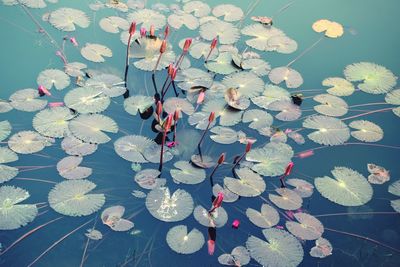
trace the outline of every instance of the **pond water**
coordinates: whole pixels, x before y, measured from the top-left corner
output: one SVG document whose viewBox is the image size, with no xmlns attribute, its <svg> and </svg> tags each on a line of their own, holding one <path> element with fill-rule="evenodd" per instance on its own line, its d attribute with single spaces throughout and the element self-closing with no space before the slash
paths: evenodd
<svg viewBox="0 0 400 267">
<path fill-rule="evenodd" d="M 400 3 L 395 0 L 378 1 L 366 0 L 290 0 L 116 1 L 59 1 L 3 0 L 0 6 L 0 32 L 2 37 L 0 53 L 0 163 L 14 168 L 0 166 L 0 266 L 220 266 L 221 256 L 239 246 L 245 247 L 238 257 L 231 257 L 231 265 L 271 266 L 400 266 L 400 212 L 399 120 L 400 91 L 398 87 L 400 30 L 396 23 Z M 173 127 L 169 134 L 161 174 L 165 184 L 159 188 L 152 183 L 159 173 L 145 177 L 141 187 L 133 177 L 143 169 L 158 170 L 162 133 L 157 132 L 157 96 L 167 76 L 166 66 L 180 56 L 185 38 L 193 38 L 191 46 L 176 74 L 177 99 L 172 85 L 168 86 L 161 119 L 174 115 L 174 103 L 179 101 L 182 112 L 176 127 L 177 146 L 172 147 Z M 204 131 L 191 122 L 202 115 L 204 129 L 211 111 L 217 115 L 210 128 L 215 132 L 221 126 L 230 133 L 211 139 L 209 130 L 200 146 L 204 162 L 207 155 L 215 165 L 222 152 L 226 154 L 225 162 L 216 169 L 211 183 L 228 186 L 230 191 L 224 195 L 226 201 L 235 192 L 241 196 L 235 202 L 223 202 L 207 219 L 208 211 L 203 212 L 203 224 L 216 223 L 218 228 L 203 226 L 191 212 L 198 204 L 208 209 L 214 206 L 210 178 L 214 167 L 204 169 L 193 167 L 191 156 L 199 153 L 197 145 Z M 82 143 L 75 148 L 98 143 L 96 152 L 84 156 L 80 165 L 91 169 L 80 169 L 72 163 L 60 166 L 59 161 L 68 156 L 75 161 L 77 153 L 65 150 L 61 143 L 68 137 Z M 117 205 L 125 207 L 123 218 L 134 222 L 134 227 L 126 231 L 117 231 L 102 222 L 101 214 L 105 209 Z M 269 221 L 278 210 L 279 220 L 268 228 L 257 227 L 247 216 L 250 208 L 259 211 L 264 203 L 271 206 L 265 216 Z M 288 170 L 286 181 L 297 177 L 315 187 L 311 196 L 301 198 L 288 183 L 283 190 L 280 178 Z M 322 258 L 310 256 L 310 251 L 320 236 L 329 240 L 333 254 Z M 137 21 L 136 34 L 132 36 L 127 82 L 129 97 L 124 88 L 124 78 L 128 31 L 133 17 Z M 171 23 L 167 49 L 154 76 L 152 72 L 167 22 Z M 57 51 L 69 61 L 87 64 L 80 75 L 64 75 L 65 65 Z M 207 64 L 193 56 L 202 41 L 207 56 L 211 40 L 218 35 L 217 43 Z M 93 62 L 93 58 L 99 59 L 99 50 L 85 54 L 91 48 L 89 44 L 100 44 L 112 51 L 112 56 L 103 58 L 105 62 Z M 325 230 L 307 220 L 298 225 L 296 217 L 303 212 L 320 220 Z M 29 191 L 29 198 L 18 197 L 13 206 L 10 202 L 13 187 Z M 176 237 L 170 229 L 180 225 L 199 232 Z M 122 29 L 117 33 L 107 32 L 118 20 L 110 24 L 103 18 L 119 16 Z M 143 22 L 158 27 L 153 37 L 148 27 L 146 36 L 139 38 L 139 30 Z M 254 21 L 253 16 L 273 16 L 273 27 Z M 232 172 L 233 160 L 245 152 L 247 142 L 254 142 L 249 151 Z M 88 239 L 85 234 L 90 228 L 102 232 L 101 240 Z M 164 202 L 165 187 L 172 193 L 178 190 L 177 198 Z M 45 84 L 51 95 L 37 96 L 38 87 Z M 295 133 L 301 134 L 305 141 L 302 145 L 288 137 Z M 293 104 L 290 95 L 302 94 L 301 106 Z M 58 69 L 46 78 L 37 80 L 45 69 Z M 339 77 L 336 83 L 323 86 L 321 82 L 330 77 Z M 35 137 L 23 137 L 23 131 L 39 131 Z M 375 173 L 382 184 L 371 183 L 370 173 Z M 200 90 L 206 95 L 203 103 L 196 104 Z M 228 106 L 225 99 L 230 97 L 230 106 L 245 105 L 242 111 Z M 369 172 L 367 166 L 371 163 L 383 168 Z M 200 79 L 194 79 L 193 69 L 201 70 Z M 135 189 L 145 194 L 144 198 L 132 195 Z M 225 211 L 228 218 L 224 225 L 219 222 Z M 276 189 L 285 195 L 274 201 Z M 146 113 L 133 115 L 141 105 Z M 30 8 L 35 4 L 46 3 L 44 8 Z M 184 25 L 178 30 L 176 24 L 183 21 L 193 30 Z M 278 68 L 288 66 L 292 69 L 278 73 Z M 334 85 L 338 87 L 337 93 L 326 91 Z M 59 102 L 68 107 L 49 108 Z M 134 135 L 143 137 L 135 141 L 126 139 Z M 113 119 L 104 123 L 100 114 Z M 235 219 L 241 223 L 237 228 L 231 226 Z M 172 241 L 176 246 L 167 243 L 167 232 Z M 248 110 L 259 110 L 254 117 Z M 184 170 L 177 172 L 177 161 Z M 52 82 L 62 89 L 50 88 Z M 73 31 L 73 23 L 82 24 Z M 97 187 L 84 191 L 92 183 Z M 36 206 L 18 206 L 19 202 Z M 126 108 L 128 101 L 136 104 Z M 287 167 L 294 162 L 291 173 Z M 32 88 L 28 93 L 19 90 Z M 240 98 L 231 100 L 236 93 Z"/>
</svg>

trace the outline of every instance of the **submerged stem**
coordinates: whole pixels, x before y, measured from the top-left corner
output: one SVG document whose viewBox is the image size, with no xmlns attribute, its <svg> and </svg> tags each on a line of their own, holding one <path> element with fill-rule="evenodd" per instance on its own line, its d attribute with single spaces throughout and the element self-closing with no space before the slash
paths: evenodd
<svg viewBox="0 0 400 267">
<path fill-rule="evenodd" d="M 400 215 L 400 213 L 396 212 L 352 212 L 348 213 L 334 213 L 328 214 L 312 215 L 315 217 L 331 217 L 336 216 L 357 215 L 361 215 L 359 216 L 366 215 Z"/>
<path fill-rule="evenodd" d="M 390 246 L 374 239 L 356 234 L 348 232 L 337 230 L 325 227 L 324 229 L 329 231 L 339 233 L 344 235 L 348 235 L 354 237 L 367 241 L 371 242 L 386 248 L 396 252 L 399 253 L 400 253 L 400 250 L 396 248 Z"/>
</svg>

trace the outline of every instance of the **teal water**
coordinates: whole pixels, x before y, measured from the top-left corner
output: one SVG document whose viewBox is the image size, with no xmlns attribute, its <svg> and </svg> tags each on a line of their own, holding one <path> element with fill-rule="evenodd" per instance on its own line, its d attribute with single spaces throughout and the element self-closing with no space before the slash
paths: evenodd
<svg viewBox="0 0 400 267">
<path fill-rule="evenodd" d="M 97 213 L 83 217 L 64 217 L 29 236 L 5 254 L 0 257 L 0 266 L 27 266 L 54 242 L 80 225 L 92 219 L 90 223 L 61 242 L 37 262 L 34 266 L 79 266 L 87 238 L 83 235 L 97 220 L 96 228 L 104 234 L 103 241 L 90 241 L 84 266 L 120 266 L 129 261 L 126 266 L 219 266 L 217 257 L 239 245 L 244 245 L 250 234 L 262 238 L 261 229 L 253 225 L 243 214 L 248 207 L 258 209 L 263 201 L 259 198 L 241 198 L 238 202 L 222 204 L 229 216 L 228 223 L 217 231 L 217 244 L 214 256 L 208 256 L 206 243 L 200 251 L 190 255 L 179 255 L 170 249 L 165 240 L 166 233 L 172 226 L 183 224 L 199 229 L 207 239 L 207 229 L 197 223 L 192 216 L 179 223 L 167 223 L 159 221 L 150 215 L 144 205 L 144 200 L 132 197 L 131 191 L 139 188 L 133 179 L 134 174 L 129 163 L 115 154 L 112 142 L 128 133 L 144 135 L 152 139 L 157 135 L 151 131 L 151 120 L 142 121 L 138 116 L 134 117 L 123 111 L 123 97 L 117 97 L 104 114 L 114 119 L 123 131 L 112 135 L 112 141 L 104 145 L 99 145 L 97 152 L 84 158 L 83 165 L 94 169 L 89 179 L 98 185 L 95 191 L 106 194 L 106 207 L 114 205 L 126 206 L 126 214 L 136 214 L 132 219 L 139 234 L 131 235 L 126 232 L 113 232 L 99 220 Z M 343 69 L 349 64 L 362 61 L 373 62 L 386 67 L 398 77 L 400 68 L 399 56 L 400 30 L 396 23 L 400 3 L 395 0 L 376 1 L 368 0 L 297 0 L 289 8 L 274 19 L 274 25 L 298 42 L 298 51 L 288 55 L 269 52 L 259 52 L 273 67 L 285 65 L 321 37 L 310 28 L 314 21 L 325 18 L 342 23 L 346 33 L 339 39 L 325 39 L 310 52 L 291 66 L 302 74 L 305 83 L 298 89 L 322 89 L 321 83 L 326 77 L 343 76 Z M 388 185 L 400 178 L 399 150 L 386 148 L 357 145 L 329 147 L 316 151 L 314 156 L 304 159 L 293 159 L 295 166 L 292 176 L 312 181 L 314 177 L 329 175 L 334 166 L 346 166 L 368 176 L 366 165 L 373 162 L 390 170 L 391 180 L 383 185 L 373 185 L 374 192 L 373 199 L 361 207 L 349 208 L 337 205 L 323 198 L 316 189 L 312 197 L 304 200 L 303 209 L 313 215 L 322 214 L 356 212 L 394 212 L 389 201 L 397 198 L 387 192 Z M 0 31 L 1 35 L 0 64 L 0 99 L 7 99 L 15 91 L 25 88 L 37 88 L 36 76 L 46 68 L 63 68 L 62 62 L 55 55 L 55 50 L 45 37 L 39 34 L 36 27 L 19 6 L 2 6 L 0 8 Z M 120 42 L 119 35 L 104 32 L 98 25 L 99 19 L 112 15 L 125 15 L 109 8 L 93 12 L 87 6 L 93 1 L 60 1 L 56 4 L 50 4 L 44 9 L 31 9 L 32 14 L 59 44 L 66 34 L 75 36 L 81 45 L 90 42 L 104 44 L 113 50 L 113 57 L 100 64 L 90 62 L 81 57 L 79 50 L 68 44 L 65 51 L 71 61 L 83 61 L 90 68 L 124 77 L 125 46 Z M 327 231 L 322 235 L 332 243 L 333 255 L 323 259 L 312 258 L 308 254 L 315 241 L 303 242 L 304 258 L 300 266 L 399 266 L 400 254 L 377 244 L 346 235 Z M 400 250 L 400 219 L 398 215 L 341 216 L 320 218 L 325 227 L 365 236 Z M 86 12 L 91 18 L 90 27 L 71 33 L 62 33 L 41 19 L 41 15 L 61 7 L 73 7 Z M 182 188 L 190 192 L 196 205 L 209 206 L 211 193 L 208 180 L 199 185 L 178 185 L 172 182 L 169 171 L 177 159 L 189 160 L 185 155 L 165 164 L 162 176 L 168 180 L 167 185 L 172 189 Z M 398 146 L 399 119 L 391 111 L 361 117 L 379 125 L 384 131 L 384 137 L 378 144 Z M 35 155 L 19 155 L 19 160 L 9 166 L 54 165 L 66 155 L 60 148 L 60 139 L 55 144 L 40 152 L 51 158 Z M 0 242 L 4 249 L 26 232 L 59 216 L 52 208 L 46 207 L 39 212 L 47 211 L 25 227 L 10 231 L 0 231 Z M 38 182 L 14 179 L 5 184 L 21 187 L 29 191 L 31 196 L 25 203 L 46 202 L 48 193 L 54 185 Z M 129 87 L 132 94 L 153 94 L 151 75 L 131 67 L 129 74 Z M 7 120 L 13 125 L 13 133 L 24 130 L 32 130 L 32 119 L 35 114 L 14 110 L 0 115 L 0 121 Z M 207 137 L 203 147 L 203 152 L 217 158 L 221 152 L 226 152 L 230 161 L 243 150 L 243 145 L 226 145 L 216 144 Z M 64 180 L 54 167 L 20 173 L 17 177 L 43 179 L 60 182 Z M 288 2 L 281 0 L 261 0 L 251 15 L 272 15 Z M 373 95 L 357 92 L 344 100 L 350 105 L 378 102 L 384 102 L 384 95 Z M 198 140 L 200 131 L 192 132 L 186 118 L 178 130 L 187 141 L 190 148 L 191 139 Z M 186 37 L 198 37 L 198 31 L 181 30 L 173 33 L 170 38 L 178 54 L 176 42 Z M 269 140 L 245 125 L 236 125 L 233 129 L 241 130 L 258 139 L 255 148 Z M 253 1 L 205 0 L 211 7 L 223 3 L 231 3 L 245 10 Z M 290 143 L 295 153 L 321 146 L 307 139 L 303 146 Z M 278 178 L 266 177 L 267 187 L 264 197 L 279 185 Z M 230 175 L 228 165 L 217 171 L 215 181 L 222 183 L 223 178 Z M 66 92 L 75 87 L 71 86 L 61 92 L 55 92 L 53 101 L 61 101 Z M 302 104 L 302 109 L 311 109 L 315 102 L 309 98 Z M 232 229 L 230 225 L 234 219 L 238 219 L 242 222 L 239 230 Z M 236 46 L 243 51 L 247 37 L 242 36 Z M 301 127 L 301 120 L 284 125 L 294 129 Z M 164 73 L 159 73 L 157 81 L 159 85 L 163 82 Z M 364 110 L 377 110 L 383 106 L 367 106 Z M 143 168 L 157 168 L 158 164 L 144 164 Z M 201 63 L 191 59 L 193 67 L 202 67 Z M 248 266 L 260 266 L 253 259 Z M 345 117 L 361 113 L 350 111 Z M 251 24 L 250 18 L 246 18 L 244 25 Z M 278 126 L 284 123 L 275 120 L 274 125 Z M 317 93 L 304 92 L 306 97 Z M 158 1 L 148 1 L 147 7 Z M 166 5 L 174 1 L 160 1 Z M 282 217 L 279 225 L 284 225 L 285 221 Z M 306 111 L 303 116 L 315 113 Z M 263 77 L 264 82 L 269 82 L 268 77 Z M 222 76 L 218 75 L 216 79 L 221 80 Z M 189 149 L 188 155 L 195 152 Z"/>
</svg>

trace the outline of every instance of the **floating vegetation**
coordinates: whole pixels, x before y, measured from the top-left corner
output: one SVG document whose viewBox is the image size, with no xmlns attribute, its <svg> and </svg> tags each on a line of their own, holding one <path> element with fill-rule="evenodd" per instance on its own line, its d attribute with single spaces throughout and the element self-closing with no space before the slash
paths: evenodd
<svg viewBox="0 0 400 267">
<path fill-rule="evenodd" d="M 48 199 L 50 207 L 54 209 L 58 213 L 69 216 L 86 216 L 91 214 L 99 210 L 103 206 L 105 202 L 105 198 L 104 194 L 94 194 L 90 193 L 96 186 L 95 184 L 89 181 L 85 180 L 67 180 L 69 181 L 64 181 L 55 185 L 55 187 L 49 192 Z"/>
<path fill-rule="evenodd" d="M 251 208 L 247 208 L 246 213 L 246 215 L 253 224 L 261 228 L 270 228 L 278 224 L 280 219 L 279 214 L 276 209 L 271 206 L 267 204 L 262 204 L 261 208 L 261 212 Z"/>
<path fill-rule="evenodd" d="M 170 248 L 174 251 L 181 254 L 190 254 L 194 253 L 202 248 L 205 242 L 204 236 L 200 231 L 195 228 L 188 233 L 187 226 L 183 225 L 178 225 L 171 228 L 168 232 L 166 238 L 167 243 Z"/>
<path fill-rule="evenodd" d="M 264 266 L 298 266 L 303 259 L 304 254 L 303 249 L 298 239 L 287 232 L 282 230 L 272 228 L 270 229 L 265 229 L 262 231 L 264 236 L 267 241 L 265 241 L 254 236 L 250 236 L 246 242 L 246 246 L 250 252 L 250 256 L 260 264 Z"/>
<path fill-rule="evenodd" d="M 176 190 L 171 196 L 169 188 L 165 187 L 161 187 L 155 189 L 148 193 L 146 200 L 146 206 L 151 215 L 158 219 L 162 221 L 169 222 L 175 222 L 180 221 L 188 217 L 192 213 L 194 204 L 192 198 L 190 194 L 184 190 L 180 189 Z"/>
<path fill-rule="evenodd" d="M 368 182 L 366 178 L 356 171 L 346 167 L 335 167 L 331 172 L 334 177 L 334 179 L 327 176 L 315 178 L 315 185 L 320 194 L 331 201 L 344 206 L 360 206 L 366 203 L 371 200 L 373 194 L 373 190 L 371 186 Z"/>
<path fill-rule="evenodd" d="M 0 186 L 0 230 L 13 230 L 24 226 L 30 222 L 32 222 L 39 212 L 35 204 L 18 204 L 21 202 L 29 198 L 30 194 L 24 189 L 12 186 Z"/>
<path fill-rule="evenodd" d="M 400 253 L 396 245 L 399 230 L 396 220 L 400 211 L 400 189 L 395 154 L 400 148 L 396 139 L 400 102 L 395 60 L 386 66 L 364 61 L 374 50 L 395 51 L 396 24 L 390 22 L 394 11 L 378 18 L 366 9 L 357 24 L 352 18 L 336 23 L 335 4 L 323 12 L 328 18 L 309 23 L 307 8 L 299 9 L 298 1 L 291 1 L 278 8 L 263 1 L 218 2 L 193 0 L 161 1 L 131 0 L 90 1 L 77 9 L 64 6 L 56 0 L 3 0 L 2 13 L 4 48 L 2 98 L 0 104 L 0 226 L 1 233 L 0 256 L 2 266 L 54 265 L 48 254 L 64 259 L 66 265 L 97 266 L 223 265 L 230 266 L 260 265 L 269 267 L 313 265 L 397 265 Z M 56 240 L 27 263 L 26 258 L 14 256 L 38 251 L 33 245 L 38 237 L 44 245 L 52 235 Z M 280 15 L 289 9 L 302 38 L 294 40 L 291 35 L 293 31 Z M 367 43 L 358 38 L 352 23 L 375 38 Z M 293 65 L 318 46 L 319 53 L 303 64 Z M 60 255 L 64 241 L 71 245 L 70 256 Z M 385 31 L 377 34 L 370 22 L 385 25 Z M 314 70 L 310 64 L 318 61 L 319 69 Z M 350 53 L 356 42 L 359 53 Z M 341 243 L 337 234 L 347 236 Z M 375 62 L 385 64 L 379 56 Z M 388 9 L 397 10 L 392 2 Z"/>
</svg>

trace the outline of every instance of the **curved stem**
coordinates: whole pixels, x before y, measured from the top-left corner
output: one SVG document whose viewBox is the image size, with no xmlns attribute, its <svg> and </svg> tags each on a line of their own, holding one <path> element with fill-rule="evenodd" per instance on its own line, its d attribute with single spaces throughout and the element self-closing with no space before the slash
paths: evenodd
<svg viewBox="0 0 400 267">
<path fill-rule="evenodd" d="M 57 221 L 64 217 L 62 216 L 57 218 L 56 218 L 41 225 L 40 225 L 33 229 L 29 231 L 20 237 L 4 250 L 5 251 L 0 252 L 0 256 L 4 254 L 21 241 L 38 230 L 56 221 Z"/>
<path fill-rule="evenodd" d="M 27 267 L 31 267 L 33 265 L 39 260 L 53 248 L 56 246 L 68 237 L 91 222 L 94 219 L 90 219 L 90 220 L 84 223 L 70 232 L 65 235 L 55 242 L 42 253 L 33 261 L 28 265 L 27 266 Z"/>
<path fill-rule="evenodd" d="M 56 184 L 57 182 L 45 180 L 40 179 L 28 178 L 16 177 L 18 178 L 14 178 L 14 180 L 21 180 L 34 181 L 48 183 L 52 184 Z"/>
<path fill-rule="evenodd" d="M 396 248 L 390 246 L 380 242 L 374 239 L 356 234 L 348 232 L 337 230 L 325 227 L 324 229 L 328 231 L 339 233 L 344 235 L 348 235 L 354 237 L 367 241 L 371 242 L 386 248 L 396 252 L 399 253 L 400 253 L 400 250 Z"/>
<path fill-rule="evenodd" d="M 309 47 L 306 49 L 301 53 L 294 59 L 287 64 L 286 67 L 290 67 L 293 64 L 298 60 L 308 53 L 310 51 L 316 46 L 324 39 L 324 35 L 322 36 L 315 42 Z"/>
<path fill-rule="evenodd" d="M 315 217 L 330 217 L 337 216 L 358 215 L 362 216 L 363 215 L 400 215 L 400 213 L 396 212 L 353 212 L 347 213 L 343 212 L 345 213 L 336 213 L 326 214 L 312 215 Z"/>
<path fill-rule="evenodd" d="M 395 109 L 393 108 L 385 108 L 383 109 L 375 110 L 367 112 L 352 116 L 341 119 L 342 121 L 356 118 L 367 115 L 375 113 L 387 111 Z"/>
</svg>

